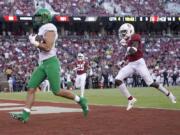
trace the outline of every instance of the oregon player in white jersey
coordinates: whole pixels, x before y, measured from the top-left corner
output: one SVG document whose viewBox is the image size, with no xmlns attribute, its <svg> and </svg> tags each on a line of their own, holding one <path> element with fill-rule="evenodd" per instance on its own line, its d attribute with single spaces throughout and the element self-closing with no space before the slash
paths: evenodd
<svg viewBox="0 0 180 135">
<path fill-rule="evenodd" d="M 60 64 L 58 59 L 56 56 L 56 47 L 55 47 L 58 36 L 57 29 L 55 25 L 49 22 L 52 20 L 51 13 L 46 9 L 40 9 L 35 13 L 35 18 L 36 24 L 41 25 L 41 26 L 37 35 L 32 35 L 32 33 L 29 37 L 30 43 L 32 44 L 39 49 L 39 65 L 34 71 L 28 83 L 28 89 L 26 103 L 22 113 L 19 114 L 15 113 L 11 113 L 11 116 L 15 119 L 22 121 L 24 123 L 28 121 L 30 116 L 30 111 L 32 106 L 35 99 L 35 95 L 36 89 L 46 78 L 49 80 L 52 92 L 55 94 L 53 95 L 64 97 L 69 99 L 74 100 L 78 103 L 79 103 L 83 111 L 85 117 L 88 113 L 88 109 L 87 100 L 84 98 L 78 96 L 71 93 L 67 90 L 60 89 Z"/>
</svg>

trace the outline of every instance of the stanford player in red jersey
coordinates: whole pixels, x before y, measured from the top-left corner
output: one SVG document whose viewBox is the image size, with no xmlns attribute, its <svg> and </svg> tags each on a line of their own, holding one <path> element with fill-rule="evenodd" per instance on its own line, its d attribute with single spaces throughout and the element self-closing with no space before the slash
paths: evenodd
<svg viewBox="0 0 180 135">
<path fill-rule="evenodd" d="M 147 85 L 155 88 L 159 90 L 169 98 L 172 102 L 172 103 L 176 103 L 176 99 L 174 95 L 169 91 L 161 85 L 157 83 L 153 82 L 153 81 L 152 77 L 151 77 L 145 62 L 143 58 L 143 46 L 141 43 L 141 37 L 139 34 L 135 34 L 133 25 L 128 23 L 126 23 L 122 25 L 119 30 L 119 36 L 123 39 L 121 39 L 120 43 L 127 48 L 125 59 L 126 60 L 128 61 L 128 64 L 121 69 L 120 70 L 118 73 L 118 74 L 115 79 L 116 83 L 119 87 L 120 90 L 125 97 L 127 97 L 128 101 L 127 111 L 128 110 L 130 110 L 133 106 L 137 99 L 132 96 L 129 92 L 127 88 L 123 82 L 124 79 L 131 75 L 135 72 L 137 73 L 143 78 Z"/>
<path fill-rule="evenodd" d="M 77 59 L 74 63 L 75 68 L 73 69 L 76 71 L 76 75 L 75 86 L 76 88 L 80 88 L 81 92 L 81 97 L 84 97 L 84 92 L 86 81 L 86 74 L 89 67 L 89 65 L 87 61 L 85 61 L 84 55 L 82 53 L 78 53 Z"/>
<path fill-rule="evenodd" d="M 129 62 L 135 61 L 141 58 L 143 58 L 143 47 L 141 43 L 141 38 L 139 34 L 134 34 L 132 35 L 130 40 L 127 40 L 127 45 L 128 55 L 125 57 L 127 58 Z M 137 45 L 133 44 L 136 42 L 137 42 Z M 134 55 L 131 55 L 132 54 Z"/>
</svg>

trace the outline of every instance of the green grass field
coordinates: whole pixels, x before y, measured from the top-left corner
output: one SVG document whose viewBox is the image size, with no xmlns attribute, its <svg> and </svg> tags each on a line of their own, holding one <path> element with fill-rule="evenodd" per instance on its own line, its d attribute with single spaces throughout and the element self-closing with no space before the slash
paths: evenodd
<svg viewBox="0 0 180 135">
<path fill-rule="evenodd" d="M 177 103 L 176 104 L 172 104 L 168 98 L 163 95 L 163 94 L 155 89 L 151 88 L 130 88 L 130 91 L 138 100 L 136 107 L 155 108 L 175 109 L 176 109 L 180 110 L 180 87 L 170 87 L 171 91 L 173 92 L 177 99 Z M 90 105 L 107 105 L 126 106 L 127 104 L 127 99 L 121 95 L 120 91 L 117 89 L 93 89 L 89 90 L 86 90 L 85 95 L 87 98 Z M 65 99 L 54 96 L 51 92 L 47 93 L 39 92 L 37 92 L 36 101 L 56 102 L 70 103 L 74 103 L 73 102 Z M 25 92 L 18 92 L 16 93 L 0 93 L 0 99 L 17 100 L 25 100 L 26 94 Z M 79 90 L 75 90 L 77 91 L 72 91 L 75 93 L 79 94 Z"/>
</svg>

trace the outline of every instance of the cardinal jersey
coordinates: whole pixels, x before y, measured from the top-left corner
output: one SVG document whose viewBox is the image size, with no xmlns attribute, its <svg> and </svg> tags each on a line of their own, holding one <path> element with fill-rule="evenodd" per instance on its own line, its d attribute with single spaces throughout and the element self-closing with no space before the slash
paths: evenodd
<svg viewBox="0 0 180 135">
<path fill-rule="evenodd" d="M 131 36 L 131 38 L 127 43 L 128 47 L 132 47 L 133 42 L 138 41 L 139 43 L 137 50 L 138 51 L 134 54 L 130 55 L 127 56 L 128 61 L 130 62 L 138 60 L 141 58 L 143 58 L 143 47 L 141 43 L 141 36 L 139 34 L 135 34 Z"/>
<path fill-rule="evenodd" d="M 78 59 L 75 63 L 76 70 L 78 75 L 80 75 L 86 73 L 89 65 L 87 61 L 78 61 Z"/>
</svg>

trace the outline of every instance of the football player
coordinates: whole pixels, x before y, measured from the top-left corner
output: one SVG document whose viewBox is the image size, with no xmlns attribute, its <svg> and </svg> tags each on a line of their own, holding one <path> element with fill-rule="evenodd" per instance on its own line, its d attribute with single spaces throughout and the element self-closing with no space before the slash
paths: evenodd
<svg viewBox="0 0 180 135">
<path fill-rule="evenodd" d="M 86 78 L 87 74 L 86 74 L 89 67 L 89 65 L 87 61 L 85 61 L 85 58 L 83 53 L 78 53 L 77 58 L 77 60 L 75 61 L 73 65 L 75 66 L 74 71 L 76 71 L 75 87 L 78 88 L 80 88 L 81 93 L 81 97 L 84 97 L 84 93 L 86 82 Z"/>
<path fill-rule="evenodd" d="M 81 107 L 85 116 L 88 114 L 88 107 L 86 98 L 80 97 L 71 93 L 67 90 L 60 89 L 60 74 L 61 70 L 59 61 L 56 55 L 56 42 L 58 38 L 58 34 L 57 29 L 55 25 L 51 23 L 52 17 L 51 12 L 46 9 L 39 9 L 36 13 L 34 17 L 35 17 L 35 24 L 39 26 L 39 29 L 38 34 L 33 35 L 29 35 L 29 39 L 30 43 L 36 47 L 39 51 L 39 60 L 41 64 L 35 69 L 28 83 L 28 87 L 26 103 L 22 113 L 18 114 L 16 113 L 12 113 L 11 116 L 16 119 L 21 121 L 24 123 L 28 121 L 29 120 L 31 108 L 35 99 L 35 90 L 46 78 L 49 80 L 51 89 L 54 95 L 63 97 L 68 99 L 75 100 Z"/>
<path fill-rule="evenodd" d="M 157 83 L 153 81 L 152 77 L 150 76 L 150 72 L 149 72 L 144 59 L 143 56 L 143 46 L 141 43 L 141 37 L 139 34 L 135 34 L 135 31 L 133 25 L 128 23 L 124 23 L 126 24 L 121 25 L 119 29 L 119 36 L 121 39 L 120 43 L 125 47 L 127 48 L 126 54 L 125 55 L 125 59 L 121 64 L 125 62 L 125 60 L 128 60 L 128 64 L 121 69 L 120 70 L 117 75 L 115 79 L 116 84 L 118 85 L 121 92 L 128 100 L 128 103 L 127 110 L 130 110 L 133 106 L 137 99 L 135 98 L 131 95 L 123 81 L 126 78 L 131 75 L 135 72 L 139 74 L 144 80 L 148 86 L 156 88 L 169 98 L 172 102 L 172 103 L 176 103 L 176 99 L 174 95 L 160 84 Z"/>
</svg>

